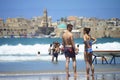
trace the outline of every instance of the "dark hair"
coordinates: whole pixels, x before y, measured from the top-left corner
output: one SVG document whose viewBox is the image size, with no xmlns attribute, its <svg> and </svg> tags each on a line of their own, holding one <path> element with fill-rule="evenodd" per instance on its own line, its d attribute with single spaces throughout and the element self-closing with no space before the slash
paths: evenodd
<svg viewBox="0 0 120 80">
<path fill-rule="evenodd" d="M 52 47 L 52 44 L 50 44 L 50 47 Z"/>
<path fill-rule="evenodd" d="M 84 30 L 88 35 L 91 29 L 89 28 L 84 28 Z"/>
<path fill-rule="evenodd" d="M 38 54 L 40 54 L 40 51 L 38 51 Z"/>
<path fill-rule="evenodd" d="M 74 26 L 71 24 L 67 24 L 67 28 L 72 27 Z"/>
</svg>

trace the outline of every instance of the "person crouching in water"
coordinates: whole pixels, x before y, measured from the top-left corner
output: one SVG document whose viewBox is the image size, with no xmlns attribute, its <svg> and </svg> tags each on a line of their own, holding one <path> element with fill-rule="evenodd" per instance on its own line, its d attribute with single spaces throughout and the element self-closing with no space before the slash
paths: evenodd
<svg viewBox="0 0 120 80">
<path fill-rule="evenodd" d="M 93 53 L 92 48 L 92 44 L 96 42 L 96 39 L 92 37 L 89 35 L 90 29 L 91 28 L 84 28 L 83 33 L 85 34 L 83 36 L 85 48 L 84 46 L 84 57 L 86 65 L 86 74 L 88 78 L 89 76 L 89 72 L 90 68 L 92 72 L 92 76 L 94 76 L 94 67 L 92 63 L 92 51 Z"/>
<path fill-rule="evenodd" d="M 52 62 L 54 62 L 54 56 L 56 58 L 56 62 L 58 62 L 58 55 L 60 52 L 60 47 L 59 49 L 60 44 L 57 42 L 55 42 L 53 48 L 53 53 L 52 58 Z"/>
</svg>

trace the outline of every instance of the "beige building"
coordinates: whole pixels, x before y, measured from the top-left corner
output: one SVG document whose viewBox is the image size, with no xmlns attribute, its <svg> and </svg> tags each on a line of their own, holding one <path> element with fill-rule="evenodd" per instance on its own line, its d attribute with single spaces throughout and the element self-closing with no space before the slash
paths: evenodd
<svg viewBox="0 0 120 80">
<path fill-rule="evenodd" d="M 120 24 L 120 20 L 115 18 L 110 19 L 108 20 L 93 18 L 75 17 L 77 16 L 70 16 L 66 19 L 69 19 L 65 22 L 62 22 L 60 21 L 56 29 L 55 28 L 55 32 L 57 35 L 55 36 L 61 37 L 62 33 L 66 30 L 65 26 L 66 28 L 66 24 L 70 23 L 73 24 L 74 27 L 73 30 L 74 37 L 77 38 L 81 37 L 82 39 L 83 35 L 83 29 L 84 27 L 88 27 L 92 29 L 91 30 L 90 34 L 94 37 L 98 38 L 107 37 L 120 37 L 120 36 L 116 34 L 120 34 L 120 26 L 119 28 Z M 110 24 L 111 26 L 111 27 L 109 26 Z M 111 24 L 112 21 L 112 26 Z M 111 23 L 108 23 L 109 22 Z"/>
<path fill-rule="evenodd" d="M 29 35 L 29 31 L 31 28 L 30 24 L 29 26 L 30 21 L 24 18 L 8 18 L 6 21 L 5 26 L 3 32 L 4 37 L 5 36 L 9 36 L 13 35 L 16 36 L 25 35 L 25 37 L 28 33 Z"/>
<path fill-rule="evenodd" d="M 76 29 L 80 31 L 80 37 L 83 37 L 83 29 L 84 27 L 88 27 L 92 29 L 91 30 L 90 34 L 95 37 L 97 38 L 108 37 L 120 37 L 118 34 L 120 34 L 120 26 L 119 28 L 120 24 L 120 20 L 116 18 L 114 18 L 107 20 L 100 19 L 94 18 L 83 18 L 85 17 L 81 18 L 83 17 L 79 18 L 74 18 L 74 21 L 76 24 L 73 26 L 76 26 Z M 75 21 L 75 19 L 76 19 L 78 20 Z M 108 23 L 109 22 L 111 23 Z"/>
<path fill-rule="evenodd" d="M 32 37 L 32 36 L 37 34 L 35 33 L 38 33 L 40 27 L 52 27 L 52 18 L 49 16 L 47 16 L 47 11 L 48 10 L 44 9 L 43 14 L 43 16 L 37 17 L 35 17 L 30 20 L 23 18 L 18 17 L 20 18 L 10 18 L 6 19 L 6 21 L 4 24 L 2 19 L 1 18 L 0 23 L 0 37 L 8 36 L 8 37 L 12 36 L 19 37 L 23 37 L 21 36 L 26 37 L 27 36 Z"/>
<path fill-rule="evenodd" d="M 13 35 L 14 36 L 20 37 L 22 36 L 26 37 L 27 36 L 31 37 L 35 35 L 39 36 L 44 34 L 45 35 L 47 34 L 48 36 L 51 32 L 51 31 L 55 33 L 56 35 L 56 37 L 61 37 L 63 33 L 66 29 L 67 26 L 65 26 L 69 23 L 71 23 L 73 26 L 73 31 L 72 31 L 74 35 L 75 38 L 83 37 L 83 29 L 84 27 L 88 27 L 92 29 L 91 30 L 90 34 L 95 37 L 97 38 L 108 37 L 118 37 L 119 39 L 120 35 L 117 34 L 120 34 L 120 19 L 116 18 L 112 18 L 107 20 L 95 18 L 93 17 L 94 18 L 89 18 L 73 16 L 69 16 L 66 18 L 62 18 L 61 21 L 52 22 L 52 17 L 47 15 L 47 9 L 44 9 L 43 14 L 43 16 L 33 17 L 32 19 L 18 18 L 10 18 L 6 19 L 6 22 L 4 22 L 1 18 L 0 21 L 0 37 L 9 36 L 9 37 Z"/>
<path fill-rule="evenodd" d="M 0 19 L 0 27 L 3 27 L 4 26 L 4 22 L 3 19 Z"/>
<path fill-rule="evenodd" d="M 32 25 L 32 26 L 45 27 L 51 27 L 52 25 L 52 17 L 47 15 L 47 9 L 44 9 L 43 14 L 43 16 L 33 17 L 31 21 Z"/>
<path fill-rule="evenodd" d="M 120 34 L 119 36 L 120 32 L 120 26 L 114 26 L 116 27 L 111 26 L 113 27 L 109 26 L 106 28 L 105 35 L 105 37 L 109 37 L 120 38 Z"/>
<path fill-rule="evenodd" d="M 61 22 L 57 27 L 55 30 L 56 36 L 57 37 L 62 37 L 63 33 L 66 31 L 67 27 L 67 23 L 63 22 Z M 80 33 L 79 29 L 73 29 L 72 32 L 74 36 L 74 38 L 80 38 Z"/>
</svg>

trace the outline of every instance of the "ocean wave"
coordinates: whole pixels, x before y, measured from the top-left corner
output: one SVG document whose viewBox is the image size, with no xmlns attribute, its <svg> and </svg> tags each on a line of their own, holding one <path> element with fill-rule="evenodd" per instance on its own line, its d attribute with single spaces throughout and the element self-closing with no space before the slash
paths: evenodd
<svg viewBox="0 0 120 80">
<path fill-rule="evenodd" d="M 52 56 L 50 55 L 45 56 L 37 55 L 35 56 L 0 56 L 0 61 L 5 61 L 9 62 L 16 61 L 31 61 L 35 60 L 46 61 L 51 61 L 52 60 Z M 83 60 L 84 58 L 85 57 L 81 54 L 78 54 L 76 57 L 77 60 Z M 59 61 L 65 61 L 66 60 L 64 55 L 59 55 L 58 58 Z"/>
<path fill-rule="evenodd" d="M 9 60 L 13 61 L 18 60 L 51 60 L 51 56 L 48 55 L 48 49 L 50 45 L 51 44 L 42 44 L 28 45 L 24 45 L 20 44 L 16 45 L 10 45 L 4 44 L 6 45 L 1 45 L 0 48 L 0 58 L 1 62 L 3 59 L 4 61 L 7 60 L 5 61 Z M 104 43 L 94 44 L 93 46 L 93 50 L 120 50 L 120 43 L 118 42 L 107 42 L 109 43 Z M 81 53 L 77 56 L 79 56 L 79 59 L 83 59 L 84 45 L 85 44 L 79 44 L 79 53 Z M 65 60 L 64 56 L 60 55 L 59 57 L 62 57 L 58 59 Z M 38 57 L 38 50 L 40 53 L 40 57 Z M 81 56 L 83 57 L 80 57 Z"/>
</svg>

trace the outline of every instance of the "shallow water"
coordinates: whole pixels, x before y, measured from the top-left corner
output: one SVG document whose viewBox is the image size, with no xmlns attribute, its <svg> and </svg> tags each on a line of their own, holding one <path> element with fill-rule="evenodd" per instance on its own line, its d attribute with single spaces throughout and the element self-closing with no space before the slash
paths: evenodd
<svg viewBox="0 0 120 80">
<path fill-rule="evenodd" d="M 54 74 L 47 74 L 41 75 L 43 74 L 39 75 L 41 74 L 31 75 L 19 75 L 5 76 L 0 76 L 0 80 L 66 80 L 66 75 L 64 73 L 60 74 L 56 74 L 58 73 Z M 91 77 L 85 77 L 87 76 L 83 73 L 78 73 L 78 77 L 77 75 L 76 79 L 74 78 L 73 73 L 71 73 L 71 77 L 69 77 L 69 80 L 93 80 L 94 77 L 94 80 L 120 80 L 120 73 L 95 73 L 95 76 L 93 77 L 89 76 Z"/>
</svg>

